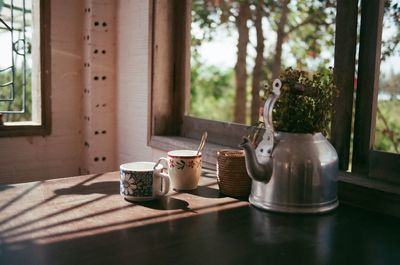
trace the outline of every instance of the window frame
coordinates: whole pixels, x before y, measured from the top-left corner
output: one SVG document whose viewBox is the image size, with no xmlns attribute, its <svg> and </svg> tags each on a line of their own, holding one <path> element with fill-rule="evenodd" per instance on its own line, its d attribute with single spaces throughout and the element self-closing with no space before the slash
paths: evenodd
<svg viewBox="0 0 400 265">
<path fill-rule="evenodd" d="M 400 185 L 400 154 L 385 152 L 374 150 L 376 117 L 377 109 L 380 71 L 382 30 L 384 13 L 384 0 L 374 1 L 370 1 L 362 0 L 360 38 L 359 61 L 359 69 L 357 85 L 357 95 L 355 109 L 355 117 L 352 166 L 354 173 L 362 174 L 372 178 L 384 181 L 394 182 Z"/>
<path fill-rule="evenodd" d="M 357 51 L 357 28 L 358 0 L 337 0 L 337 18 L 335 42 L 335 80 L 340 90 L 340 95 L 336 103 L 336 111 L 333 119 L 331 141 L 339 155 L 339 198 L 344 202 L 390 214 L 400 216 L 400 210 L 397 203 L 400 202 L 400 186 L 393 182 L 388 169 L 398 168 L 400 159 L 399 155 L 385 153 L 384 159 L 390 157 L 389 166 L 372 167 L 382 163 L 382 152 L 372 151 L 374 123 L 374 110 L 376 106 L 379 71 L 380 39 L 383 8 L 383 0 L 375 1 L 362 0 L 361 38 L 367 39 Z M 213 121 L 186 116 L 188 101 L 184 96 L 189 94 L 189 56 L 181 51 L 189 51 L 187 35 L 190 30 L 191 0 L 176 1 L 149 0 L 151 9 L 150 20 L 150 29 L 152 33 L 149 46 L 151 63 L 149 71 L 150 75 L 149 103 L 150 108 L 148 146 L 167 151 L 176 148 L 186 147 L 195 148 L 203 130 L 209 131 L 209 139 L 206 151 L 211 158 L 206 161 L 215 168 L 215 153 L 224 146 L 233 147 L 241 141 L 241 136 L 246 134 L 246 125 Z M 357 52 L 360 54 L 360 63 L 369 67 L 360 67 L 358 75 L 358 85 L 365 84 L 365 90 L 358 89 L 356 99 L 355 132 L 358 136 L 351 143 L 352 117 L 354 86 L 354 77 Z M 353 155 L 353 168 L 351 173 L 347 173 L 350 157 L 350 148 L 352 144 L 355 151 Z M 366 115 L 364 107 L 370 105 L 370 112 Z M 371 201 L 371 197 L 378 201 Z"/>
<path fill-rule="evenodd" d="M 204 130 L 208 132 L 207 149 L 203 158 L 210 165 L 215 164 L 216 150 L 223 148 L 232 148 L 240 142 L 242 137 L 246 132 L 248 126 L 240 124 L 215 121 L 192 117 L 187 115 L 189 102 L 186 96 L 190 94 L 190 41 L 191 11 L 191 0 L 177 1 L 171 1 L 149 0 L 150 12 L 150 39 L 149 43 L 150 57 L 150 63 L 149 114 L 149 125 L 148 144 L 162 150 L 170 150 L 170 148 L 196 148 Z M 221 135 L 221 131 L 229 131 L 230 134 Z"/>
<path fill-rule="evenodd" d="M 51 23 L 51 13 L 50 0 L 40 0 L 40 5 L 39 9 L 40 15 L 40 38 L 39 42 L 40 48 L 40 90 L 41 124 L 35 124 L 32 122 L 20 122 L 12 124 L 2 125 L 0 127 L 0 137 L 26 136 L 47 135 L 51 133 L 51 111 L 50 107 L 51 101 L 51 93 L 50 89 L 51 85 L 51 49 L 50 45 Z"/>
</svg>

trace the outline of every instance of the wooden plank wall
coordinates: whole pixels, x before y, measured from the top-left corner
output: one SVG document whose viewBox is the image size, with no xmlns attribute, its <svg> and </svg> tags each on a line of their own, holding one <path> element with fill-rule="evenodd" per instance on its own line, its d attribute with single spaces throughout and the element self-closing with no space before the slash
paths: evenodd
<svg viewBox="0 0 400 265">
<path fill-rule="evenodd" d="M 79 169 L 82 157 L 81 113 L 82 99 L 81 94 L 83 81 L 81 72 L 82 54 L 82 18 L 83 2 L 79 0 L 64 1 L 60 0 L 51 0 L 51 47 L 52 67 L 51 78 L 52 122 L 51 135 L 44 137 L 40 136 L 32 137 L 0 137 L 0 182 L 5 183 L 18 182 L 76 175 L 80 173 Z"/>
<path fill-rule="evenodd" d="M 116 65 L 115 59 L 116 35 L 116 6 L 113 0 L 86 0 L 83 9 L 80 11 L 84 14 L 83 33 L 83 47 L 84 53 L 82 66 L 84 78 L 84 85 L 82 90 L 83 98 L 83 141 L 82 146 L 83 150 L 83 163 L 81 170 L 83 174 L 87 174 L 100 173 L 115 170 L 115 146 L 116 116 L 115 105 L 116 83 L 115 79 Z"/>
<path fill-rule="evenodd" d="M 151 36 L 149 35 L 151 24 L 151 14 L 150 1 L 136 0 L 137 1 L 125 0 L 120 0 L 117 15 L 117 71 L 116 75 L 118 88 L 116 109 L 117 113 L 117 138 L 116 142 L 117 150 L 117 164 L 135 161 L 155 161 L 161 156 L 165 156 L 165 153 L 147 146 L 149 128 L 150 124 L 150 86 Z"/>
</svg>

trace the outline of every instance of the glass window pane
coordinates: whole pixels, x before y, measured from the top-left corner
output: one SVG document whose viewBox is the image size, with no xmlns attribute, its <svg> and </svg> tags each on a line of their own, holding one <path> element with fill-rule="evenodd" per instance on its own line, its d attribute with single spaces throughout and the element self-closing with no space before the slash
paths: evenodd
<svg viewBox="0 0 400 265">
<path fill-rule="evenodd" d="M 265 80 L 269 84 L 278 76 L 281 70 L 289 66 L 295 68 L 307 71 L 328 70 L 333 64 L 336 8 L 335 1 L 266 1 L 238 1 L 194 0 L 192 13 L 191 80 L 191 86 L 189 115 L 208 119 L 249 124 L 254 124 L 258 119 L 259 108 L 261 104 L 260 93 L 260 82 Z"/>
<path fill-rule="evenodd" d="M 1 53 L 0 60 L 0 112 L 6 113 L 3 118 L 3 122 L 26 121 L 32 121 L 32 47 L 33 31 L 32 0 L 5 0 L 0 2 L 0 49 Z"/>
<path fill-rule="evenodd" d="M 375 144 L 374 149 L 382 151 L 400 153 L 400 44 L 400 0 L 386 0 L 385 5 L 382 36 L 381 56 L 380 75 L 378 97 L 376 119 Z"/>
</svg>

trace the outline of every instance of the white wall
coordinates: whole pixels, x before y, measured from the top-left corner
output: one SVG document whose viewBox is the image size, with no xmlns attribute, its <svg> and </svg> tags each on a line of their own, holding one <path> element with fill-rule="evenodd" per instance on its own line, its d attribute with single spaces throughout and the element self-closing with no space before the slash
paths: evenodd
<svg viewBox="0 0 400 265">
<path fill-rule="evenodd" d="M 81 52 L 82 24 L 82 17 L 76 14 L 82 14 L 83 9 L 81 0 L 51 0 L 51 34 L 52 78 L 51 82 L 52 100 L 52 135 L 45 137 L 24 137 L 0 138 L 0 182 L 15 182 L 38 179 L 76 175 L 79 171 L 82 150 L 81 135 L 81 102 L 82 80 L 81 70 L 82 56 Z"/>
<path fill-rule="evenodd" d="M 117 19 L 118 30 L 117 53 L 117 84 L 118 88 L 117 101 L 117 151 L 117 164 L 134 161 L 155 161 L 165 153 L 151 148 L 147 146 L 147 135 L 149 115 L 149 11 L 149 1 L 141 0 L 120 0 L 118 10 Z"/>
</svg>

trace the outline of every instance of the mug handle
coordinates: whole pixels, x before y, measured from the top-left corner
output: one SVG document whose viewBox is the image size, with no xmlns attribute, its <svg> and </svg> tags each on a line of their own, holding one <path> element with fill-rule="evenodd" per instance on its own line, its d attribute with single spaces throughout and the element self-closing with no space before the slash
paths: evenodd
<svg viewBox="0 0 400 265">
<path fill-rule="evenodd" d="M 168 159 L 164 157 L 161 157 L 154 166 L 153 169 L 155 170 L 157 166 L 161 164 L 164 167 L 160 170 L 162 171 L 164 169 L 168 169 Z"/>
<path fill-rule="evenodd" d="M 161 172 L 165 169 L 168 169 L 168 161 L 166 158 L 162 157 L 161 157 L 155 165 L 154 168 L 155 171 L 156 169 L 156 167 L 160 164 L 163 166 L 159 172 L 157 170 L 155 174 L 161 178 L 162 188 L 161 190 L 157 190 L 156 193 L 157 196 L 162 196 L 168 193 L 170 189 L 170 178 L 168 174 Z M 163 161 L 167 163 L 164 165 Z"/>
</svg>

